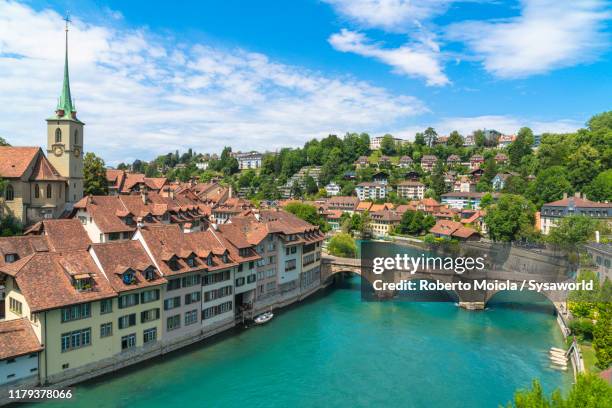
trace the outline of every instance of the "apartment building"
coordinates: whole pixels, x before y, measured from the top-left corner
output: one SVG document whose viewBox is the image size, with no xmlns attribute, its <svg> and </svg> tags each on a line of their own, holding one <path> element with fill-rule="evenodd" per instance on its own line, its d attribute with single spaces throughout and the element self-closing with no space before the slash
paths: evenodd
<svg viewBox="0 0 612 408">
<path fill-rule="evenodd" d="M 425 189 L 425 185 L 423 183 L 416 181 L 403 181 L 396 185 L 396 190 L 399 197 L 408 199 L 413 200 L 420 200 L 424 198 Z"/>
<path fill-rule="evenodd" d="M 484 195 L 489 193 L 475 192 L 449 192 L 441 195 L 441 203 L 447 205 L 451 208 L 462 209 L 479 209 L 481 200 Z M 499 195 L 498 193 L 493 193 L 492 195 L 494 199 L 497 199 Z"/>
<path fill-rule="evenodd" d="M 256 151 L 252 151 L 250 152 L 241 152 L 233 153 L 232 156 L 236 158 L 238 162 L 240 170 L 253 169 L 258 169 L 262 166 L 263 154 Z"/>
<path fill-rule="evenodd" d="M 556 227 L 561 219 L 570 215 L 581 215 L 604 221 L 611 225 L 612 221 L 612 203 L 604 203 L 591 201 L 583 197 L 580 193 L 576 193 L 573 197 L 569 197 L 565 193 L 563 199 L 548 203 L 543 205 L 540 212 L 541 230 L 544 235 L 548 235 L 552 228 Z"/>
<path fill-rule="evenodd" d="M 361 201 L 368 200 L 372 200 L 383 199 L 387 196 L 388 188 L 386 184 L 374 182 L 362 182 L 355 187 L 355 191 L 359 200 Z"/>
</svg>

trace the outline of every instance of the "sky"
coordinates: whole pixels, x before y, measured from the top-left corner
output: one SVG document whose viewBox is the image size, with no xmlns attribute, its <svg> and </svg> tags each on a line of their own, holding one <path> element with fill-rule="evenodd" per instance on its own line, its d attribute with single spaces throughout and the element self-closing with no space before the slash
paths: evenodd
<svg viewBox="0 0 612 408">
<path fill-rule="evenodd" d="M 46 141 L 46 118 L 53 114 L 62 85 L 64 53 L 64 15 L 70 13 L 69 52 L 71 88 L 80 119 L 85 123 L 85 151 L 93 151 L 111 165 L 140 159 L 149 160 L 173 150 L 217 153 L 227 144 L 235 150 L 273 151 L 279 148 L 301 146 L 309 139 L 350 132 L 368 132 L 372 137 L 388 133 L 411 140 L 416 132 L 432 125 L 441 135 L 456 129 L 465 135 L 483 127 L 511 134 L 526 125 L 537 133 L 575 131 L 594 114 L 612 109 L 612 2 L 608 0 L 538 0 L 506 1 L 400 0 L 182 1 L 178 2 L 97 0 L 25 1 L 0 1 L 0 135 L 14 145 L 44 145 Z"/>
</svg>

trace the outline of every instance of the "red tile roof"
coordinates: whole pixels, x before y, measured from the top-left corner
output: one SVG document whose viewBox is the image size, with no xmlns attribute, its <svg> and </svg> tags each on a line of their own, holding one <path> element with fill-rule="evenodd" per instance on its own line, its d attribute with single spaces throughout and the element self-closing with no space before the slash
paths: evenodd
<svg viewBox="0 0 612 408">
<path fill-rule="evenodd" d="M 4 360 L 41 351 L 43 349 L 29 321 L 25 318 L 5 321 L 0 321 L 0 360 Z"/>
<path fill-rule="evenodd" d="M 91 249 L 95 254 L 101 265 L 106 276 L 114 290 L 118 292 L 123 292 L 165 284 L 167 281 L 161 275 L 155 266 L 154 262 L 147 254 L 140 241 L 132 240 L 99 244 L 93 244 Z M 134 274 L 134 279 L 132 283 L 125 283 L 121 277 L 127 270 L 132 270 Z M 145 279 L 145 272 L 149 267 L 154 269 L 153 279 L 149 280 Z"/>
<path fill-rule="evenodd" d="M 32 254 L 17 262 L 0 267 L 0 271 L 14 277 L 32 312 L 38 312 L 62 307 L 75 304 L 84 303 L 116 296 L 116 292 L 112 288 L 87 251 L 70 251 L 61 253 L 51 252 L 41 252 Z M 73 285 L 73 278 L 77 275 L 88 274 L 94 282 L 91 290 L 79 291 Z"/>
<path fill-rule="evenodd" d="M 40 147 L 24 147 L 0 146 L 0 177 L 7 178 L 22 178 L 28 167 L 35 159 L 38 153 L 42 154 Z"/>
<path fill-rule="evenodd" d="M 63 181 L 67 180 L 66 178 L 61 176 L 60 174 L 53 166 L 42 152 L 37 156 L 32 173 L 29 178 L 30 181 Z"/>
<path fill-rule="evenodd" d="M 571 204 L 576 207 L 589 208 L 612 208 L 612 203 L 606 203 L 596 202 L 585 199 L 578 197 L 569 197 L 556 201 L 544 204 L 544 206 L 566 207 Z"/>
</svg>

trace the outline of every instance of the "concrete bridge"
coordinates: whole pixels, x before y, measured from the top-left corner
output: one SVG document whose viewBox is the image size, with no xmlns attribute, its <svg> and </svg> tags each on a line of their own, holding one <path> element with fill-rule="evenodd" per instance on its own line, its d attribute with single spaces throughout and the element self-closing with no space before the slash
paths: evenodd
<svg viewBox="0 0 612 408">
<path fill-rule="evenodd" d="M 341 274 L 348 273 L 359 275 L 368 282 L 369 287 L 377 280 L 398 283 L 402 281 L 423 280 L 450 283 L 469 282 L 484 279 L 491 283 L 495 281 L 515 283 L 520 287 L 524 281 L 549 282 L 558 281 L 557 275 L 545 274 L 522 273 L 514 271 L 494 270 L 478 274 L 471 273 L 469 277 L 458 274 L 451 270 L 423 269 L 419 270 L 414 273 L 399 270 L 385 271 L 382 275 L 374 274 L 371 267 L 366 266 L 362 267 L 360 259 L 345 258 L 328 255 L 323 255 L 321 262 L 321 281 L 326 282 Z M 470 310 L 482 310 L 493 297 L 502 290 L 471 289 L 450 291 L 457 299 L 460 307 Z M 559 292 L 544 291 L 540 293 L 553 304 L 557 310 L 563 310 L 565 302 L 560 299 Z M 396 291 L 376 291 L 375 295 L 379 298 L 390 298 L 396 295 Z"/>
</svg>

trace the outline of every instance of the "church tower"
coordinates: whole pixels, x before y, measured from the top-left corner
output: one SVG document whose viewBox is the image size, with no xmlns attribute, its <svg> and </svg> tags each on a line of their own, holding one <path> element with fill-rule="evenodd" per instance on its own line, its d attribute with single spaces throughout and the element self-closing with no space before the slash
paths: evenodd
<svg viewBox="0 0 612 408">
<path fill-rule="evenodd" d="M 76 108 L 71 96 L 69 80 L 68 57 L 68 24 L 70 20 L 66 17 L 65 40 L 65 58 L 63 86 L 56 110 L 54 115 L 47 119 L 47 156 L 49 160 L 61 175 L 67 178 L 66 202 L 75 203 L 83 197 L 83 165 L 84 123 L 77 118 Z"/>
</svg>

